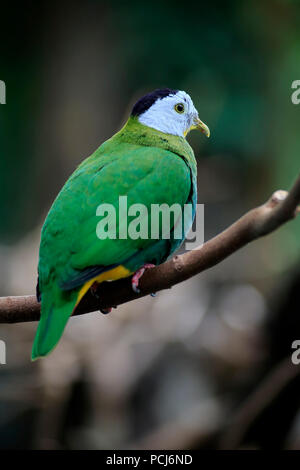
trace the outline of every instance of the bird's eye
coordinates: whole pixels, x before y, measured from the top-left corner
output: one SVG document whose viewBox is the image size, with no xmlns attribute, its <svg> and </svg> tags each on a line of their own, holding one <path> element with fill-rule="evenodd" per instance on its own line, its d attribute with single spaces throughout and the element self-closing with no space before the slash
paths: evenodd
<svg viewBox="0 0 300 470">
<path fill-rule="evenodd" d="M 181 114 L 184 113 L 185 108 L 183 103 L 179 103 L 175 105 L 174 108 L 176 112 Z"/>
</svg>

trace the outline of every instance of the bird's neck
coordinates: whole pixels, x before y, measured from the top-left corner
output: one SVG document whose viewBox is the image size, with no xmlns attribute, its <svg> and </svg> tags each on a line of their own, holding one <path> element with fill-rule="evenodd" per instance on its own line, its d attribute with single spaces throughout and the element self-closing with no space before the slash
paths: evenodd
<svg viewBox="0 0 300 470">
<path fill-rule="evenodd" d="M 148 146 L 162 148 L 177 154 L 185 159 L 191 168 L 193 172 L 196 172 L 196 162 L 193 150 L 184 137 L 182 137 L 164 133 L 153 128 L 141 124 L 136 117 L 130 117 L 124 127 L 111 139 L 121 140 L 121 141 L 143 146 Z"/>
</svg>

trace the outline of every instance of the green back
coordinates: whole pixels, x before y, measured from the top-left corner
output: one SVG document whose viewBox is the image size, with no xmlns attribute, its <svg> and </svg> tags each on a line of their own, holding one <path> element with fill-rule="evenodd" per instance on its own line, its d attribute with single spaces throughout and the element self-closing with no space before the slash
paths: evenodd
<svg viewBox="0 0 300 470">
<path fill-rule="evenodd" d="M 95 215 L 99 204 L 108 203 L 115 207 L 117 216 L 117 232 L 125 221 L 118 218 L 119 195 L 127 196 L 128 207 L 132 204 L 141 203 L 150 211 L 152 204 L 179 204 L 192 203 L 194 213 L 196 202 L 196 164 L 192 149 L 184 138 L 167 135 L 142 125 L 135 118 L 130 118 L 122 130 L 102 145 L 88 158 L 80 164 L 59 193 L 50 210 L 42 230 L 39 264 L 39 287 L 42 302 L 41 317 L 32 352 L 33 359 L 46 355 L 55 347 L 75 306 L 79 290 L 84 283 L 93 277 L 95 267 L 107 267 L 122 264 L 133 273 L 145 263 L 154 262 L 158 264 L 165 260 L 179 245 L 182 240 L 123 239 L 113 239 L 100 240 L 95 231 L 100 218 Z"/>
<path fill-rule="evenodd" d="M 66 183 L 56 199 L 48 215 L 42 231 L 39 268 L 41 291 L 44 284 L 51 280 L 62 283 L 73 277 L 77 271 L 91 266 L 100 265 L 122 264 L 136 253 L 145 250 L 156 243 L 152 239 L 98 240 L 96 233 L 96 227 L 99 219 L 96 215 L 96 210 L 100 203 L 110 203 L 116 208 L 117 226 L 122 222 L 118 220 L 120 194 L 128 197 L 128 206 L 135 203 L 141 203 L 151 210 L 151 204 L 183 204 L 196 201 L 196 164 L 192 149 L 184 138 L 169 136 L 140 124 L 136 119 L 131 118 L 122 130 L 103 144 L 88 158 L 80 165 Z M 172 246 L 168 246 L 169 253 L 158 253 L 157 262 L 164 259 L 179 245 L 175 240 Z M 136 269 L 143 263 L 139 257 L 131 268 Z"/>
</svg>

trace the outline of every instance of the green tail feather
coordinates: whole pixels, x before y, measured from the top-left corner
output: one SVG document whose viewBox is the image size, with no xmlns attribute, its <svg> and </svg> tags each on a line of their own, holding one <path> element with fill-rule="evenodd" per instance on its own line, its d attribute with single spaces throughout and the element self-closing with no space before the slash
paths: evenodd
<svg viewBox="0 0 300 470">
<path fill-rule="evenodd" d="M 67 322 L 75 307 L 77 296 L 77 292 L 75 291 L 63 293 L 62 291 L 46 292 L 42 293 L 41 317 L 36 334 L 32 350 L 32 355 L 31 357 L 33 361 L 39 358 L 47 355 L 54 349 L 62 335 Z"/>
</svg>

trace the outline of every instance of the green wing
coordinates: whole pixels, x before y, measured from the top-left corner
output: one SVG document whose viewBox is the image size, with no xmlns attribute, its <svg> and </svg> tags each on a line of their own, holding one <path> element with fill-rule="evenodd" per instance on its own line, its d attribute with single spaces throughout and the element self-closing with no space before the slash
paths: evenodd
<svg viewBox="0 0 300 470">
<path fill-rule="evenodd" d="M 138 252 L 150 248 L 158 240 L 144 239 L 112 239 L 101 240 L 97 237 L 96 228 L 100 219 L 96 214 L 97 208 L 101 203 L 111 204 L 116 210 L 117 234 L 123 221 L 118 219 L 119 209 L 119 196 L 127 196 L 128 207 L 132 204 L 140 203 L 147 207 L 150 215 L 151 204 L 166 204 L 170 205 L 177 203 L 182 206 L 187 202 L 191 187 L 191 180 L 189 168 L 180 157 L 168 151 L 156 148 L 135 146 L 123 143 L 123 148 L 118 150 L 123 157 L 108 159 L 105 153 L 102 158 L 87 160 L 85 165 L 81 165 L 66 184 L 54 204 L 46 221 L 43 233 L 40 254 L 40 268 L 44 263 L 48 266 L 55 261 L 55 269 L 58 281 L 63 283 L 74 277 L 77 272 L 96 265 L 106 266 L 121 264 Z M 166 253 L 161 253 L 161 257 L 165 258 Z"/>
</svg>

